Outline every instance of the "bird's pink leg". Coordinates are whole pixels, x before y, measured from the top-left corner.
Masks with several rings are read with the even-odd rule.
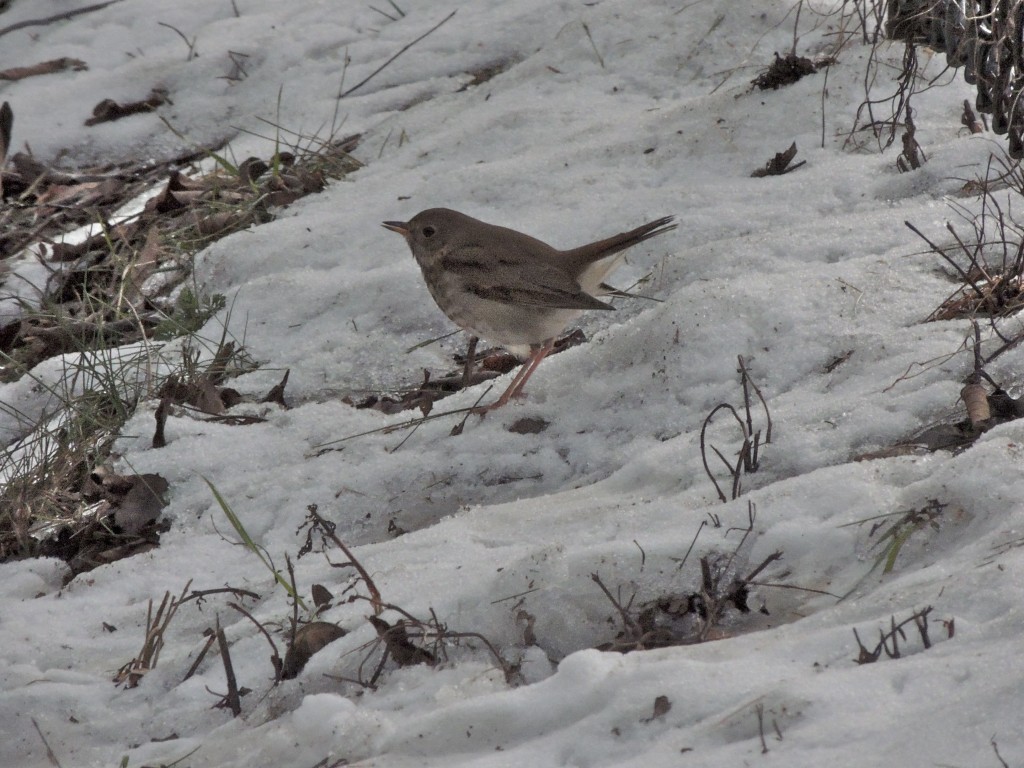
[[[506,405],[511,398],[520,396],[526,382],[543,359],[550,353],[554,346],[555,339],[551,338],[538,348],[532,352],[530,357],[523,365],[505,391],[495,402],[485,406],[481,406],[473,409],[473,413],[483,414]]]

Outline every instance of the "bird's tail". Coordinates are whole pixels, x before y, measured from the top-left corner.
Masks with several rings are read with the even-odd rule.
[[[634,229],[575,249],[564,251],[567,261],[582,266],[608,257],[644,241],[669,231],[675,230],[678,226],[672,215],[649,222]]]
[[[677,228],[677,224],[671,215],[650,222],[634,229],[575,249],[563,251],[565,261],[574,266],[580,277],[579,281],[585,292],[598,295],[600,283],[619,265],[622,257],[613,259],[609,258],[641,242]]]

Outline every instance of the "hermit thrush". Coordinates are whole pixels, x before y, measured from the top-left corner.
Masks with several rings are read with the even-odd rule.
[[[534,370],[553,347],[556,336],[585,309],[609,310],[615,308],[594,297],[614,291],[602,282],[619,264],[622,250],[677,227],[672,217],[659,218],[633,230],[569,250],[558,250],[530,236],[511,229],[489,224],[450,209],[438,208],[422,211],[408,222],[386,221],[383,226],[404,236],[423,273],[428,288],[439,308],[456,324],[473,335],[514,348],[528,346],[532,354],[497,402],[476,410],[481,413],[502,406],[519,393]]]

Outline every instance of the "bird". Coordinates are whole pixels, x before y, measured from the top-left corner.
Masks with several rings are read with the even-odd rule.
[[[585,310],[614,310],[613,306],[596,297],[619,293],[602,281],[621,263],[624,249],[678,228],[674,216],[665,216],[623,233],[567,250],[559,250],[522,232],[488,223],[448,208],[430,208],[415,215],[408,221],[383,221],[382,226],[403,236],[421,269],[426,285],[436,304],[455,324],[473,336],[506,346],[515,353],[528,351],[528,358],[502,395],[493,403],[472,409],[480,415],[501,407],[520,394],[526,382],[553,347],[557,336]]]

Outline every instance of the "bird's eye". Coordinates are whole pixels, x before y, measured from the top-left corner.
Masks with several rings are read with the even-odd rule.
[[[429,238],[433,236],[436,232],[435,228],[430,226],[426,226],[422,229],[422,233],[424,237]]]

